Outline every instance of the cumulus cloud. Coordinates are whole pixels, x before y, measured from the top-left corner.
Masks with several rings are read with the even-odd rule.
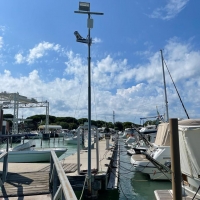
[[[14,58],[15,58],[15,62],[18,64],[23,63],[25,61],[25,57],[23,57],[21,53],[17,53],[19,54],[16,54]]]
[[[95,43],[101,43],[103,41],[99,38],[96,37],[92,39],[92,42]]]
[[[104,120],[106,115],[108,120],[112,121],[112,114],[115,110],[116,121],[131,121],[136,117],[138,118],[148,116],[156,115],[156,106],[161,114],[166,113],[165,108],[165,104],[163,80],[161,57],[160,51],[152,52],[146,55],[146,63],[132,66],[126,58],[122,59],[117,59],[109,55],[101,59],[95,60],[91,63],[92,94],[92,120],[100,119]],[[46,100],[50,102],[50,115],[61,116],[71,116],[77,118],[87,117],[88,109],[88,83],[87,60],[72,51],[67,51],[66,56],[64,78],[55,78],[48,82],[44,81],[37,70],[31,71],[27,76],[23,76],[16,78],[12,75],[10,71],[6,70],[0,75],[0,84],[4,86],[4,91],[14,92],[18,92],[22,95],[32,98]],[[176,38],[171,38],[166,44],[163,51],[164,58],[184,103],[185,103],[190,117],[199,117],[199,111],[200,105],[198,100],[200,96],[198,89],[200,85],[199,74],[200,52],[193,49],[192,44],[188,42],[183,43]],[[169,106],[169,113],[170,117],[186,117],[177,94],[165,66],[165,73]],[[28,116],[38,114],[45,114],[45,109],[36,110],[38,111],[26,110],[23,114]],[[43,56],[46,50],[52,49],[59,50],[53,45],[42,47],[38,48]],[[24,56],[16,55],[16,60],[24,62]],[[40,55],[33,52],[32,55]],[[40,56],[32,56],[37,58]]]
[[[3,46],[3,37],[0,36],[0,50]]]
[[[82,59],[80,55],[79,54],[75,54],[71,51],[70,51],[66,53],[68,59],[67,63],[66,61],[65,63],[67,67],[65,70],[65,73],[70,74],[74,74],[72,75],[79,76],[84,70],[84,69],[87,65],[86,61]]]
[[[168,20],[173,18],[184,9],[186,5],[189,1],[190,0],[169,0],[166,6],[155,9],[151,15],[150,16],[150,17],[155,18],[159,18],[164,20]]]
[[[40,43],[33,48],[29,50],[29,53],[25,56],[22,55],[22,53],[19,53],[15,55],[15,59],[17,64],[24,63],[22,62],[27,62],[29,64],[33,64],[35,61],[36,60],[48,54],[48,50],[49,52],[50,50],[58,52],[60,48],[60,45],[47,42],[42,42]]]

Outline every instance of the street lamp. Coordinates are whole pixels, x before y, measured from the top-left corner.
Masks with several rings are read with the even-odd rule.
[[[90,18],[91,15],[103,15],[103,13],[97,12],[90,12],[90,3],[84,2],[79,2],[79,11],[74,11],[74,13],[83,14],[87,14],[88,16],[87,22],[88,34],[87,38],[83,38],[78,32],[79,31],[75,31],[74,34],[76,37],[76,41],[82,43],[87,43],[88,45],[88,195],[90,196],[92,195],[91,180],[91,77],[90,79],[91,73],[90,65],[91,61],[90,52],[90,47],[92,43],[92,39],[90,37],[90,29],[93,28],[93,19]]]

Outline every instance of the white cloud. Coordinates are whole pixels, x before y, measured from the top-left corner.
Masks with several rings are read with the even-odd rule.
[[[96,37],[92,39],[92,43],[101,43],[103,41],[99,38]]]
[[[29,54],[25,56],[24,56],[20,53],[16,54],[15,57],[16,63],[19,64],[25,62],[27,62],[29,64],[33,64],[35,61],[36,60],[43,57],[44,56],[48,54],[48,51],[52,50],[58,52],[60,48],[60,45],[47,42],[41,42],[32,49],[29,50]]]
[[[112,121],[112,114],[114,109],[116,116],[115,121],[131,121],[136,117],[139,119],[141,117],[156,115],[156,105],[159,109],[159,112],[163,114],[165,112],[162,67],[160,52],[150,52],[147,56],[147,61],[144,65],[139,64],[133,67],[129,64],[127,59],[117,60],[108,55],[104,58],[91,62],[92,96],[92,120],[100,119],[105,120],[106,115],[108,120]],[[18,78],[14,78],[10,71],[6,70],[0,76],[0,85],[4,85],[4,91],[11,92],[20,92],[20,94],[31,98],[47,100],[50,102],[50,115],[59,116],[71,116],[77,118],[87,117],[88,110],[87,109],[88,104],[87,100],[88,96],[88,83],[87,60],[82,58],[79,54],[76,54],[72,51],[68,51],[67,56],[65,74],[65,78],[57,78],[53,79],[49,82],[45,82],[40,76],[38,71],[34,70],[27,76],[22,76]],[[200,82],[199,78],[200,74],[199,66],[200,60],[200,51],[194,51],[190,43],[182,43],[176,38],[172,38],[167,43],[163,51],[165,60],[174,80],[183,101],[186,105],[190,117],[200,117],[199,112],[199,105],[200,93],[198,89],[200,86]],[[169,105],[169,113],[170,117],[186,117],[173,85],[166,69],[165,70],[167,88],[167,92]],[[26,110],[23,114],[28,116],[38,114],[45,114],[45,109],[36,110],[38,111]],[[51,49],[55,46],[48,46],[38,49]],[[24,60],[18,54],[18,60]]]
[[[0,50],[3,46],[3,37],[0,36]]]
[[[128,64],[126,59],[122,60],[115,60],[109,55],[103,59],[99,60],[95,63],[93,63],[93,79],[96,85],[97,83],[100,88],[102,88],[109,89],[114,88],[118,85],[120,85],[124,82],[123,81],[119,79],[119,74],[125,72],[127,68],[129,68]]]
[[[155,18],[159,18],[164,20],[168,20],[175,17],[177,14],[181,12],[189,1],[190,0],[169,0],[166,6],[164,7],[157,8],[157,9],[153,11],[153,12],[150,16],[150,17]]]
[[[17,53],[19,54],[16,54],[14,58],[15,58],[15,63],[19,64],[24,62],[25,61],[25,57],[23,57],[21,53]]]

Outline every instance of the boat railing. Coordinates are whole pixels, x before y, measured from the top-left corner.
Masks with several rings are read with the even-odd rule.
[[[0,178],[0,186],[1,188],[6,180],[8,168],[8,152],[3,152],[0,156],[0,160],[3,159],[3,167],[2,178]]]
[[[66,200],[68,199],[73,200],[77,200],[77,198],[74,192],[66,175],[56,154],[55,155],[55,151],[51,151],[50,166],[50,190],[52,195],[52,199],[57,199]]]

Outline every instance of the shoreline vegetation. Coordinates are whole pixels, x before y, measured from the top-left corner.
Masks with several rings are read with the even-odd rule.
[[[147,121],[142,125],[138,124],[134,124],[133,122],[118,122],[118,121],[114,123],[112,122],[108,122],[101,120],[91,120],[91,125],[93,125],[99,128],[103,127],[108,128],[108,132],[110,127],[112,129],[114,129],[116,131],[122,131],[126,129],[124,128],[139,127],[144,126],[148,124],[155,124],[156,122],[156,120],[152,121],[153,120]],[[58,125],[62,126],[63,129],[67,129],[71,130],[79,128],[77,127],[81,125],[82,125],[86,122],[88,122],[88,119],[86,118],[82,118],[78,119],[71,117],[58,117],[50,115],[49,116],[49,125]],[[33,116],[28,117],[25,119],[21,119],[18,125],[19,129],[26,129],[33,130],[37,130],[40,125],[45,125],[46,117],[46,115],[35,115]],[[11,114],[4,114],[3,117],[3,119],[9,118],[13,118],[13,115]],[[12,127],[12,121],[10,120],[6,120],[9,121],[9,126]],[[28,118],[28,121],[25,120],[27,120]]]

